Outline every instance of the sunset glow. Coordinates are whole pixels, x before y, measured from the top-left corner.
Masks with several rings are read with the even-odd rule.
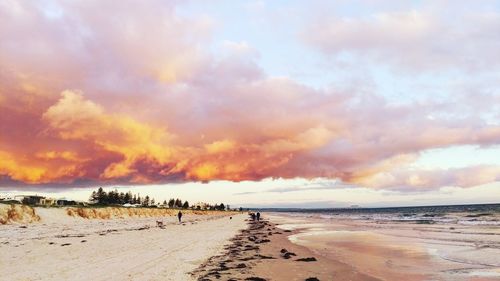
[[[322,179],[354,188],[400,192],[422,192],[452,188],[461,189],[489,185],[493,191],[500,189],[500,57],[499,48],[500,7],[496,1],[481,1],[482,5],[466,1],[454,2],[443,9],[448,1],[378,1],[360,4],[363,8],[352,12],[347,1],[332,1],[321,8],[302,1],[214,1],[209,4],[202,1],[121,1],[119,5],[111,1],[3,1],[0,5],[0,185],[5,190],[28,188],[41,191],[48,187],[63,190],[76,187],[111,186],[143,186],[221,181],[266,183],[271,179],[296,181]],[[463,147],[498,156],[476,161],[463,152]],[[448,151],[456,157],[432,165],[438,150]]]

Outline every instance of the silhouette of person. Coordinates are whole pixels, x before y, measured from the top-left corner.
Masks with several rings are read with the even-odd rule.
[[[261,217],[260,212],[257,212],[256,217],[258,222],[260,219],[260,215]]]
[[[179,224],[181,221],[182,215],[183,215],[181,211],[179,211],[177,215],[178,216]]]
[[[255,213],[251,213],[251,217],[254,222],[256,218],[256,217]]]

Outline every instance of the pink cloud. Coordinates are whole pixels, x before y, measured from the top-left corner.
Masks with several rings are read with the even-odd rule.
[[[500,128],[480,118],[427,118],[439,108],[439,104],[431,103],[394,105],[370,92],[359,91],[355,84],[351,91],[321,90],[306,86],[288,78],[268,77],[255,61],[258,56],[247,43],[229,44],[226,53],[219,55],[210,53],[210,20],[192,20],[176,14],[175,5],[159,1],[140,6],[133,1],[126,1],[119,7],[100,2],[58,3],[59,14],[53,15],[38,6],[24,3],[0,6],[0,51],[0,173],[3,184],[59,184],[76,185],[84,182],[142,184],[176,181],[240,180],[259,180],[270,177],[297,178],[328,177],[375,187],[399,186],[405,182],[412,186],[423,186],[407,180],[412,176],[396,169],[415,160],[420,152],[432,148],[469,144],[478,145],[500,144]],[[464,186],[498,180],[489,170],[469,182],[461,177],[456,180],[446,180],[449,176],[442,172],[423,173],[430,179],[425,186],[438,187],[444,184]],[[352,22],[345,22],[340,38],[359,50],[375,39],[370,37],[361,42],[347,41]],[[393,26],[393,21],[409,19],[404,16],[386,19],[391,24],[373,24],[375,34]],[[381,49],[387,40],[397,42],[398,36],[392,35],[377,43]],[[382,181],[379,176],[395,172],[392,180]],[[421,26],[409,37],[418,39]],[[355,23],[361,31],[368,23]],[[401,25],[402,32],[411,27]]]
[[[397,5],[391,5],[393,9],[379,9],[385,5],[374,5],[367,15],[348,16],[336,14],[335,9],[330,13],[323,11],[318,13],[316,19],[310,21],[301,33],[301,39],[309,45],[329,56],[338,59],[343,56],[348,55],[365,62],[370,62],[389,66],[414,72],[423,71],[461,70],[469,73],[482,70],[489,70],[493,67],[498,69],[499,55],[497,51],[500,38],[496,31],[500,25],[500,14],[494,10],[488,9],[488,2],[484,2],[480,5],[475,3],[469,7],[466,2],[458,1],[423,1],[420,6],[405,5],[396,9]]]
[[[500,181],[500,166],[481,165],[462,168],[450,169],[426,170],[419,170],[397,169],[388,172],[384,172],[376,174],[371,177],[360,180],[359,184],[381,189],[386,188],[414,189],[421,190],[450,186],[459,187],[471,187],[494,182]]]

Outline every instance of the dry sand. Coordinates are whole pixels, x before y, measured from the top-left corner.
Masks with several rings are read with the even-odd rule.
[[[37,222],[0,225],[0,280],[193,280],[189,273],[210,257],[219,254],[229,239],[237,234],[239,230],[246,227],[243,215],[233,215],[229,220],[229,214],[196,215],[188,214],[183,217],[184,224],[179,224],[175,216],[114,219],[84,219],[80,217],[71,217],[64,214],[64,210],[37,208],[36,213],[40,218]],[[161,220],[166,224],[165,228],[156,227],[156,220]]]

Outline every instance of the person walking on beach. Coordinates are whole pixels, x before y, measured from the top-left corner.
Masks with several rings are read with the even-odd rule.
[[[260,212],[257,212],[256,217],[258,222],[259,220],[260,222],[260,215],[261,217]]]
[[[181,223],[182,213],[180,210],[177,215],[178,217],[179,223]]]

